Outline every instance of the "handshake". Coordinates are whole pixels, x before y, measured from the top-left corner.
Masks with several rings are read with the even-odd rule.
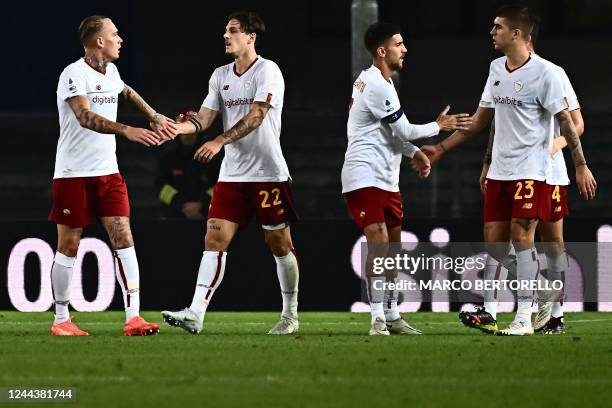
[[[188,111],[177,116],[175,120],[169,118],[162,114],[156,113],[150,118],[149,124],[151,129],[138,128],[126,126],[124,130],[123,134],[128,140],[142,144],[146,146],[158,146],[166,142],[174,139],[178,134],[182,133],[177,125],[194,117],[197,113],[192,111]]]

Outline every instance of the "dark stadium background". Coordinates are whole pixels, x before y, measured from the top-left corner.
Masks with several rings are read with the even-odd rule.
[[[4,3],[2,33],[4,53],[0,67],[5,97],[0,98],[0,132],[3,140],[0,156],[0,309],[13,309],[6,292],[6,264],[16,243],[25,238],[40,238],[55,248],[55,227],[45,220],[50,206],[50,190],[58,128],[55,92],[60,70],[83,55],[77,37],[77,25],[86,15],[103,14],[112,17],[124,41],[118,65],[123,79],[136,89],[157,110],[171,116],[190,107],[197,110],[206,92],[208,79],[213,69],[230,61],[224,55],[221,37],[228,13],[242,9],[257,11],[266,22],[267,32],[258,42],[258,53],[279,63],[286,81],[282,144],[293,177],[296,202],[303,221],[293,227],[296,247],[302,263],[302,305],[309,309],[347,309],[359,296],[359,282],[350,269],[349,251],[360,234],[349,218],[340,193],[340,173],[346,142],[345,127],[351,84],[351,1],[283,2],[279,1],[183,2],[108,1],[104,2],[37,1]],[[400,80],[400,99],[412,123],[430,122],[447,103],[454,112],[474,112],[488,71],[489,61],[498,56],[492,48],[488,34],[496,7],[509,2],[484,0],[438,1],[380,0],[379,19],[400,23],[409,53]],[[598,181],[598,197],[585,203],[570,186],[571,217],[567,220],[567,241],[595,241],[599,226],[610,223],[612,196],[609,187],[612,172],[610,126],[612,119],[612,3],[604,0],[523,2],[538,11],[543,20],[537,53],[565,68],[580,99],[586,128],[582,141],[589,165]],[[181,307],[190,299],[203,240],[203,225],[194,222],[161,220],[153,182],[159,151],[132,144],[118,137],[119,165],[128,183],[132,206],[133,227],[142,271],[143,308]],[[405,165],[401,182],[407,215],[404,228],[427,242],[431,229],[442,225],[450,232],[451,240],[481,241],[481,196],[477,184],[486,137],[484,133],[444,158],[426,181],[419,181]],[[226,277],[213,303],[215,309],[277,309],[280,302],[272,258],[263,244],[260,230],[253,225],[231,246]],[[37,257],[31,253],[25,261],[26,291],[29,299],[36,300],[41,274]],[[145,121],[129,106],[120,103],[119,121],[145,126]],[[84,287],[95,297],[96,261],[87,260]],[[85,235],[103,238],[100,227],[92,227]],[[111,307],[120,307],[120,298],[117,294]],[[173,287],[171,295],[162,289]]]

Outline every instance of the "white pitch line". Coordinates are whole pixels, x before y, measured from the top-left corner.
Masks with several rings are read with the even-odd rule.
[[[306,383],[362,383],[369,384],[382,381],[390,383],[399,382],[407,384],[413,383],[456,384],[462,384],[469,380],[464,377],[446,377],[442,376],[426,377],[413,377],[402,379],[395,376],[391,377],[370,377],[358,376],[352,377],[323,375],[298,377],[294,376],[290,378],[271,375],[248,377],[241,376],[189,377],[167,376],[46,376],[11,377],[6,375],[1,377],[4,383],[35,382],[54,382],[62,384],[80,382],[95,383],[141,383],[145,382],[169,384],[186,382],[207,384],[214,383],[281,383],[293,384],[297,382]],[[490,377],[479,378],[479,382],[497,385],[506,384],[552,384],[561,386],[566,385],[612,384],[612,378],[594,378],[590,379],[576,378],[554,378],[538,377],[516,378],[508,377],[500,378]]]

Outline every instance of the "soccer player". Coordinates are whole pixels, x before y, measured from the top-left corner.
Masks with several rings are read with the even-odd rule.
[[[122,41],[112,20],[103,16],[91,16],[84,19],[79,26],[79,36],[85,52],[84,57],[67,66],[60,75],[57,91],[57,101],[60,125],[52,190],[52,206],[49,219],[57,224],[58,244],[51,273],[52,286],[55,305],[55,318],[51,330],[51,335],[88,335],[75,325],[69,315],[70,283],[83,228],[98,218],[107,232],[113,248],[116,276],[123,293],[126,316],[124,331],[125,336],[155,335],[159,330],[159,326],[144,320],[139,314],[139,270],[129,220],[130,210],[126,185],[117,165],[115,135],[121,135],[132,141],[148,146],[156,145],[163,139],[172,138],[175,126],[165,117],[156,113],[133,89],[122,81],[116,66],[111,62],[119,58]],[[157,134],[150,130],[132,127],[116,122],[119,95],[132,103],[148,117]]]
[[[246,226],[254,213],[263,230],[265,239],[275,257],[283,302],[281,319],[267,334],[291,334],[299,329],[297,308],[299,271],[288,223],[297,220],[290,185],[291,178],[280,147],[281,114],[283,105],[284,81],[281,71],[275,63],[258,55],[255,46],[265,28],[264,22],[257,14],[250,12],[238,12],[230,15],[223,36],[226,51],[235,61],[214,70],[209,82],[209,91],[198,114],[189,121],[177,125],[179,133],[200,132],[209,127],[221,111],[224,133],[205,143],[196,151],[195,160],[209,162],[223,147],[225,151],[218,182],[214,190],[209,211],[205,239],[205,250],[200,264],[195,292],[190,306],[179,312],[162,311],[162,316],[168,324],[180,327],[194,335],[202,330],[206,310],[213,294],[223,278],[226,262],[227,248],[240,227]]]
[[[551,153],[551,171],[546,180],[546,188],[548,192],[544,194],[540,209],[541,217],[538,227],[547,259],[548,279],[552,281],[559,280],[564,281],[564,276],[569,268],[568,258],[565,250],[563,236],[563,217],[569,213],[567,201],[567,187],[569,180],[567,170],[561,149],[567,145],[564,137],[559,134],[559,123],[555,120],[553,147]],[[534,331],[549,334],[563,334],[564,330],[562,302],[560,298],[561,293],[546,293],[542,291],[538,295],[538,312],[534,324]],[[460,318],[466,326],[477,328],[486,332],[495,331],[497,327],[496,318],[498,302],[494,291],[485,290],[485,301],[484,308],[479,308],[474,312],[460,312]],[[570,114],[579,136],[584,133],[584,123],[577,97],[569,79],[563,68],[556,66],[556,70],[563,84],[568,103]],[[486,189],[486,179],[491,160],[492,147],[494,138],[494,126],[492,126],[486,153],[484,158],[482,171],[479,181],[481,190],[485,195]],[[508,273],[494,258],[489,257],[485,271],[485,279],[504,280],[503,275]],[[529,45],[530,50],[533,54],[537,38],[538,25],[536,24],[532,32]]]
[[[436,145],[422,148],[434,164],[446,152],[480,131],[489,123],[494,115],[496,136],[492,149],[492,163],[487,175],[484,211],[484,235],[488,252],[522,282],[535,279],[538,270],[537,255],[534,245],[535,229],[540,218],[539,205],[550,192],[545,183],[551,159],[553,118],[558,120],[560,132],[565,138],[570,149],[576,172],[577,186],[582,196],[587,199],[594,198],[596,187],[595,180],[587,166],[577,131],[572,121],[562,82],[559,78],[555,65],[541,58],[532,56],[528,44],[535,20],[529,10],[520,6],[505,6],[498,10],[491,33],[495,49],[506,55],[491,62],[489,75],[473,123],[467,131],[460,130]],[[505,330],[496,333],[502,335],[529,335],[534,333],[531,321],[533,294],[527,287],[518,291],[518,308],[516,317]],[[516,252],[516,256],[510,255],[509,235]]]
[[[415,160],[421,177],[428,177],[430,166],[427,156],[410,142],[415,139],[437,135],[440,130],[466,129],[471,122],[467,114],[447,115],[449,107],[445,108],[435,121],[424,125],[412,125],[405,116],[391,78],[391,73],[401,70],[406,50],[399,27],[393,24],[380,22],[369,26],[364,37],[365,46],[372,55],[372,66],[361,73],[354,83],[347,127],[348,145],[342,172],[342,191],[355,221],[366,237],[368,245],[368,254],[365,276],[371,310],[371,324],[370,335],[387,335],[391,333],[422,334],[404,321],[397,308],[397,295],[395,291],[384,291],[380,286],[385,280],[394,281],[397,275],[396,271],[387,277],[373,273],[372,264],[373,258],[388,255],[388,242],[399,243],[403,216],[402,200],[398,185],[401,160],[403,154]]]

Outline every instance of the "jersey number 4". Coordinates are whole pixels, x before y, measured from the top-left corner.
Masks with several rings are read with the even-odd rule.
[[[552,199],[556,200],[559,203],[561,201],[560,192],[560,188],[557,184],[554,189],[552,195]]]

